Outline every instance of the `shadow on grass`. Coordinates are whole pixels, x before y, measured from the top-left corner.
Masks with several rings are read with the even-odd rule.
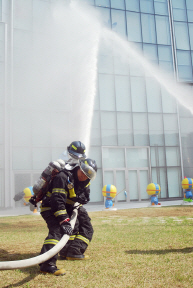
[[[0,262],[3,261],[9,261],[20,260],[27,259],[38,256],[40,254],[36,253],[28,253],[24,254],[18,253],[11,253],[5,250],[1,249],[0,250]]]
[[[193,251],[193,247],[185,247],[187,248],[176,249],[172,249],[156,250],[129,250],[124,252],[127,254],[137,254],[141,255],[139,254],[145,255],[154,254],[159,255],[171,253],[185,253],[183,254],[192,253]]]
[[[15,287],[19,287],[32,280],[39,274],[39,266],[37,265],[34,266],[26,268],[13,269],[13,270],[17,270],[21,272],[22,273],[28,274],[28,276],[22,280],[14,284],[10,284],[2,287],[3,288]],[[22,254],[18,253],[12,254],[6,251],[7,250],[0,249],[0,263],[6,261],[11,261],[27,259],[35,257],[39,255],[38,253],[30,253]],[[4,271],[2,270],[0,270],[0,271]],[[10,272],[11,274],[11,271]]]
[[[30,274],[27,277],[20,281],[16,283],[7,285],[2,287],[3,288],[22,287],[20,286],[22,286],[26,283],[28,283],[32,280],[36,278],[35,277],[39,275],[39,266],[37,267],[38,266],[35,266],[26,268],[18,269],[23,273]]]

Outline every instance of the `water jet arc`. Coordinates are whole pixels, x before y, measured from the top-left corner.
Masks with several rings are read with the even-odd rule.
[[[18,269],[30,267],[36,265],[37,265],[48,260],[59,252],[66,244],[69,239],[69,235],[67,235],[65,234],[59,242],[51,249],[45,253],[32,258],[21,260],[12,261],[8,261],[0,262],[0,270],[5,270]],[[74,206],[74,207],[78,207],[73,210],[73,211],[70,222],[73,230],[75,223],[77,218],[78,210],[79,203],[75,203]]]

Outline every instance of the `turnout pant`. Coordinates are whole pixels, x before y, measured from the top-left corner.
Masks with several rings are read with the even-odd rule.
[[[73,232],[73,234],[65,246],[60,252],[60,254],[64,257],[68,256],[69,255],[82,255],[86,250],[92,238],[94,231],[91,222],[91,220],[86,210],[82,205],[78,210],[78,214],[77,218]]]
[[[63,233],[59,224],[56,218],[51,212],[52,211],[45,211],[41,213],[41,215],[46,222],[49,230],[48,235],[45,239],[43,246],[41,250],[40,254],[42,254],[46,252],[52,248],[59,242],[63,235]],[[58,253],[54,256],[43,263],[45,263],[56,266],[56,262],[58,257]]]

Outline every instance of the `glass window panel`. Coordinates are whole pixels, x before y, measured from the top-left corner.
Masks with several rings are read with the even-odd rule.
[[[161,198],[166,198],[167,196],[167,181],[166,172],[166,168],[152,168],[152,181],[153,183],[157,183],[159,184],[161,189],[160,193],[158,197]]]
[[[163,113],[177,113],[177,108],[176,101],[175,97],[170,94],[164,87],[161,87],[162,101],[162,105]]]
[[[117,145],[117,132],[118,131],[114,130],[105,129],[101,131],[101,133],[102,145],[113,146]]]
[[[99,96],[98,85],[97,85],[95,94],[94,105],[94,110],[99,110],[100,108],[99,100]]]
[[[187,118],[183,117],[184,118],[180,118],[180,128],[181,134],[182,146],[185,147],[192,147],[193,145],[193,119],[188,117]]]
[[[186,0],[186,5],[188,10],[193,10],[193,1],[191,0]]]
[[[120,1],[115,0],[111,0],[111,8],[122,9],[124,10],[125,8],[124,0],[118,0]]]
[[[100,74],[99,77],[99,86],[100,102],[100,106],[101,110],[115,111],[115,98],[114,83],[114,79],[113,75],[104,75]]]
[[[132,106],[133,112],[146,112],[147,108],[146,107],[146,95],[145,86],[145,82],[144,78],[138,77],[131,77],[130,82],[131,80],[131,88]]]
[[[101,112],[101,126],[102,132],[101,130],[102,141],[102,145],[117,145],[117,140],[116,123],[116,113],[107,112],[103,112],[102,114]]]
[[[137,190],[138,184],[138,182],[137,171],[128,171],[128,178],[129,192],[130,200],[137,200],[139,199],[138,192],[138,188]]]
[[[93,145],[101,145],[101,133],[100,129],[98,129],[92,128],[90,134],[90,144]]]
[[[110,1],[108,0],[95,0],[96,7],[97,6],[110,7]]]
[[[154,0],[154,4],[155,14],[164,15],[168,15],[168,7],[167,0],[159,1]]]
[[[182,196],[181,179],[181,173],[180,168],[176,167],[174,168],[169,168],[167,169],[168,187],[168,191],[169,197],[180,197]]]
[[[156,80],[153,78],[148,78],[150,77],[146,78],[146,86],[147,100],[147,104],[148,112],[155,112],[159,113],[162,112],[162,108],[161,95],[160,87]]]
[[[175,36],[177,49],[188,50],[190,49],[189,44],[188,30],[187,23],[175,22],[174,21],[175,32]]]
[[[110,184],[115,185],[114,182],[114,180],[113,171],[104,171],[104,185],[109,185]]]
[[[132,115],[129,113],[125,113],[121,112],[123,113],[117,113],[117,120],[118,138],[118,145],[128,146],[132,146],[133,144],[132,119]]]
[[[124,168],[125,166],[125,149],[123,148],[103,148],[103,155],[102,153],[103,161],[103,166],[105,169],[110,168]]]
[[[124,170],[122,171],[116,171],[116,180],[117,196],[117,200],[120,201],[125,201],[126,199],[124,192],[126,189],[125,176],[125,172]]]
[[[184,168],[184,175],[187,175],[185,176],[191,178],[193,174],[193,168],[185,167]]]
[[[172,0],[172,6],[173,8],[184,9],[185,7],[185,0]]]
[[[101,112],[101,129],[116,129],[116,113],[112,112]]]
[[[133,113],[133,119],[134,143],[135,146],[147,146],[149,145],[149,141],[148,128],[147,114],[141,113]]]
[[[117,116],[117,127],[119,130],[122,129],[132,130],[132,117],[131,113],[119,113],[118,111]]]
[[[187,10],[188,22],[193,22],[193,10]]]
[[[191,24],[187,24],[189,25],[189,30],[190,40],[191,50],[193,50],[193,24],[189,23]]]
[[[133,134],[132,130],[125,129],[121,129],[117,131],[118,135],[118,146],[133,146]]]
[[[130,89],[130,85],[129,78],[125,76],[115,76],[115,87],[116,99],[116,103],[117,111],[131,111],[131,102]]]
[[[143,49],[145,58],[146,58],[150,61],[154,63],[156,62],[157,63],[158,56],[157,53],[157,45],[147,44],[143,44]]]
[[[93,147],[91,146],[89,150],[89,156],[90,158],[95,160],[97,164],[97,167],[100,168],[102,167],[102,159],[101,161],[102,157],[101,152],[101,147]]]
[[[164,147],[160,147],[156,146],[155,147],[151,147],[151,165],[155,167],[165,166],[165,152]]]
[[[180,166],[180,152],[178,147],[166,147],[166,162],[167,166]]]
[[[170,33],[169,21],[168,17],[160,16],[155,16],[156,22],[157,38],[157,42],[158,44],[169,45],[171,44]]]
[[[154,15],[146,14],[141,14],[142,28],[142,30],[143,42],[148,43],[150,43],[155,44],[156,42],[155,23]]]
[[[171,115],[167,114],[164,114],[164,123],[165,141],[165,145],[168,146],[175,146],[179,145],[178,125],[177,116],[176,114]]]
[[[99,55],[98,58],[98,63],[97,61],[98,67],[98,72],[100,73],[113,74],[113,57],[109,55]]]
[[[127,62],[123,60],[125,60],[126,59],[115,56],[114,59],[114,72],[115,74],[124,75],[129,75],[129,67]]]
[[[148,114],[149,125],[149,129],[150,145],[151,146],[157,145],[162,146],[164,145],[163,128],[163,123],[162,114]]]
[[[184,167],[188,167],[190,168],[192,167],[193,159],[193,148],[191,147],[184,147],[186,148],[182,148],[183,161],[183,165]],[[185,174],[186,178],[187,177],[189,176]],[[192,176],[191,177],[192,179]]]
[[[127,26],[128,40],[131,41],[136,42],[140,42],[142,41],[141,34],[141,28],[140,15],[139,13],[127,12]]]
[[[193,115],[190,110],[186,107],[182,106],[183,105],[178,104],[179,112],[180,117],[188,117],[192,118],[193,116]]]
[[[126,6],[126,10],[134,11],[139,12],[139,0],[134,0],[136,1],[130,0],[125,0]]]
[[[148,167],[148,149],[146,148],[127,148],[126,150],[127,168],[137,168]]]
[[[186,7],[185,0],[172,0],[173,14],[174,20],[185,21],[186,21],[186,16],[185,14],[186,10],[185,12]]]
[[[190,52],[188,51],[181,51],[177,50],[177,55],[178,69],[178,73],[179,79],[184,80],[191,81],[192,79],[192,66]]]
[[[141,12],[146,13],[152,13],[152,14],[154,13],[153,0],[140,0],[140,6]]]
[[[12,166],[14,170],[27,170],[32,169],[32,159],[31,161],[32,154],[31,149],[27,147],[13,147],[12,152]],[[40,161],[41,159],[41,154],[40,156]],[[45,168],[44,166],[43,168]]]
[[[102,179],[103,181],[102,176],[102,171],[103,170],[99,169],[98,168],[96,178],[94,182],[92,184],[91,182],[90,189],[90,202],[99,202],[103,201],[104,197],[103,197],[101,189],[103,186]]]
[[[159,66],[162,68],[160,69],[164,69],[168,72],[172,72],[173,70],[173,66],[172,53],[171,46],[167,47],[169,46],[164,46],[158,45],[158,50]]]
[[[117,10],[113,10],[112,8],[111,12],[112,20],[112,30],[117,33],[121,36],[125,38],[126,36],[126,27],[125,16],[125,12],[123,11]]]
[[[32,2],[34,1],[30,0],[26,1],[27,0],[16,0],[18,1],[14,1],[13,10],[14,19],[13,24],[14,22],[14,28],[24,29],[27,30],[31,30],[32,28],[32,10],[33,12],[32,6]]]
[[[111,28],[110,12],[110,9],[100,7],[96,7],[96,8],[100,15],[100,19],[106,27]]]
[[[176,21],[187,21],[186,12],[186,10],[184,9],[173,9],[173,19]]]
[[[92,122],[92,128],[96,129],[100,129],[100,115],[98,111],[96,111],[93,113]]]
[[[148,199],[149,197],[149,196],[146,191],[146,188],[149,183],[148,170],[141,170],[140,173],[140,185],[141,199]]]
[[[137,61],[133,61],[128,64],[130,64],[129,68],[130,66],[130,75],[133,76],[144,76],[144,69],[140,63],[135,62]]]
[[[84,3],[88,3],[86,4],[94,5],[94,0],[80,0]]]

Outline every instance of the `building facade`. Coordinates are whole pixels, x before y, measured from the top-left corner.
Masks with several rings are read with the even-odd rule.
[[[94,158],[98,165],[97,177],[91,185],[91,202],[103,202],[102,189],[103,185],[114,184],[120,193],[114,201],[141,201],[149,199],[145,189],[150,182],[158,183],[161,187],[160,200],[182,198],[181,180],[185,177],[193,177],[193,155],[192,150],[193,116],[189,110],[180,105],[172,95],[157,81],[150,75],[139,69],[135,61],[132,65],[114,53],[113,47],[107,46],[104,39],[100,46],[97,60],[97,87],[90,139],[89,157]],[[22,59],[30,56],[30,49],[33,45],[34,33],[39,32],[49,17],[50,6],[55,1],[31,0],[0,0],[0,75],[0,107],[1,111],[0,140],[0,207],[8,207],[17,205],[13,200],[14,195],[33,183],[50,160],[57,159],[64,150],[70,138],[60,136],[60,129],[57,133],[57,141],[52,141],[56,133],[53,125],[54,119],[58,119],[56,124],[63,130],[63,124],[67,122],[68,111],[61,109],[59,116],[57,105],[53,109],[57,117],[50,118],[50,110],[40,109],[43,119],[50,125],[43,131],[44,137],[39,140],[38,135],[43,132],[38,118],[23,105],[26,95],[18,84],[26,81],[27,75],[22,75]],[[128,43],[132,43],[144,56],[151,63],[159,66],[163,71],[171,73],[177,82],[182,82],[191,87],[193,80],[193,1],[187,0],[79,0],[81,5],[88,4],[97,11],[104,26],[120,36]],[[32,102],[29,107],[34,107]],[[14,95],[20,95],[20,99]]]

